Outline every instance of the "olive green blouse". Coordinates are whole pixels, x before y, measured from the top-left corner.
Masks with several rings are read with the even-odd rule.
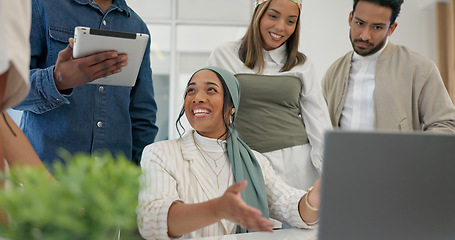
[[[240,83],[241,93],[240,101],[237,118],[235,123],[241,139],[246,142],[248,146],[257,151],[262,153],[299,145],[305,144],[309,142],[305,126],[300,115],[300,94],[303,86],[299,78],[292,76],[262,75],[251,74],[237,74],[236,76]]]

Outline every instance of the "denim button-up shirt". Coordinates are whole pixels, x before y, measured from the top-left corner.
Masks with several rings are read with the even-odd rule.
[[[59,157],[59,148],[63,148],[71,153],[82,152],[93,154],[107,150],[114,154],[121,153],[137,162],[139,161],[143,148],[154,141],[158,129],[155,124],[157,107],[154,98],[154,93],[150,63],[150,39],[146,48],[135,86],[131,87],[108,86],[91,84],[86,84],[63,93],[58,91],[55,85],[53,77],[53,71],[59,52],[68,45],[68,39],[74,36],[74,27],[79,26],[102,29],[150,34],[145,24],[138,15],[127,6],[124,0],[114,0],[112,5],[105,13],[94,1],[87,0],[32,0],[32,29],[30,38],[31,46],[31,90],[28,96],[16,109],[24,111],[20,126],[43,162],[49,163]]]

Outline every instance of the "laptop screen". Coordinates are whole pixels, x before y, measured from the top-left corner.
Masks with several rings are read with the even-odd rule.
[[[325,141],[324,160],[322,179],[319,240],[386,239],[414,240],[423,239],[455,239],[455,136],[418,133],[360,132],[340,131],[327,132]]]

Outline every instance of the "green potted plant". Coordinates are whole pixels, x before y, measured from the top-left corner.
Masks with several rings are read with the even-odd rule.
[[[101,157],[93,158],[85,154],[77,154],[66,158],[65,163],[57,162],[52,166],[54,180],[41,170],[34,168],[21,166],[12,168],[8,177],[10,185],[0,190],[0,209],[6,212],[9,218],[7,223],[0,224],[0,238],[15,239],[44,239],[48,240],[59,239],[98,239],[142,239],[136,234],[132,234],[137,230],[136,215],[137,198],[139,189],[138,178],[140,174],[140,168],[123,157],[113,158],[111,154],[106,154]]]

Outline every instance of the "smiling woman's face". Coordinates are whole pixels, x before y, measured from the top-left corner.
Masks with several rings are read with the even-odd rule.
[[[299,10],[298,6],[294,2],[287,0],[273,0],[268,7],[265,13],[261,18],[259,27],[264,49],[267,50],[272,50],[277,48],[287,41],[294,32],[296,27],[299,16]]]
[[[184,108],[186,116],[190,124],[200,135],[211,138],[218,138],[227,131],[223,121],[223,101],[224,92],[222,84],[214,72],[205,69],[198,72],[194,75],[188,84],[186,92],[186,96],[184,102]],[[228,119],[229,115],[224,120]]]

